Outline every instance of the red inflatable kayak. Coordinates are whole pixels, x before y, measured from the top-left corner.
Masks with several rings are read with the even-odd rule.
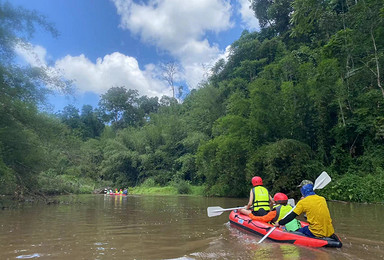
[[[282,243],[289,243],[299,245],[314,247],[333,247],[338,248],[342,247],[342,243],[338,237],[339,236],[334,235],[328,238],[310,238],[299,232],[289,232],[284,230],[280,228],[277,228],[267,237],[271,240]],[[239,212],[232,211],[229,216],[230,223],[241,228],[256,234],[263,236],[274,226],[271,224],[259,221],[253,220],[247,216],[239,213]],[[302,226],[308,225],[309,223],[301,222]]]

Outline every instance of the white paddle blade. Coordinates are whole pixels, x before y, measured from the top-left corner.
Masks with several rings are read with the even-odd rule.
[[[208,217],[212,217],[220,215],[223,213],[223,208],[216,206],[218,207],[208,207],[207,210]]]
[[[316,189],[320,189],[324,188],[327,184],[331,182],[331,177],[324,171],[323,171],[320,176],[316,179],[314,187],[314,191]]]
[[[214,206],[216,207],[208,207],[207,210],[208,216],[211,217],[220,215],[225,211],[229,211],[241,209],[244,209],[244,207],[242,207],[228,208],[224,209],[218,206]]]
[[[295,207],[295,200],[293,199],[288,199],[288,203],[286,203],[292,207]]]

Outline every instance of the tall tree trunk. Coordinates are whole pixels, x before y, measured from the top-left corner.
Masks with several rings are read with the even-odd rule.
[[[370,32],[373,45],[374,49],[374,55],[376,66],[376,73],[378,87],[379,87],[382,93],[384,99],[384,90],[381,84],[380,75],[379,58],[378,58],[376,42],[375,41],[375,36],[374,38],[372,27],[371,28]]]

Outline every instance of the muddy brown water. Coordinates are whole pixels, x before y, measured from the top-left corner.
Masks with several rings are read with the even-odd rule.
[[[257,244],[261,237],[246,232],[230,225],[228,219],[229,212],[224,212],[221,216],[207,218],[207,206],[220,206],[224,208],[242,206],[248,201],[244,199],[188,197],[190,196],[140,196],[130,195],[126,197],[97,195],[62,196],[63,203],[55,205],[26,205],[19,209],[0,210],[0,259],[184,259],[330,259],[384,259],[384,206],[347,203],[328,202],[336,232],[343,241],[342,249],[324,248],[312,248],[272,242],[267,240],[261,244]]]

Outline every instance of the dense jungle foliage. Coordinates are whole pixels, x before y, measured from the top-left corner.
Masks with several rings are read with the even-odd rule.
[[[263,28],[258,32],[244,31],[239,39],[232,44],[228,59],[218,61],[212,69],[210,78],[193,91],[181,102],[169,97],[153,98],[142,96],[127,86],[113,87],[100,98],[99,108],[84,105],[81,111],[71,105],[55,115],[44,112],[45,96],[55,88],[64,92],[71,90],[71,82],[64,82],[48,70],[18,66],[15,61],[14,47],[19,44],[27,45],[36,28],[42,28],[58,36],[53,26],[37,13],[12,6],[8,3],[0,3],[0,193],[13,195],[21,199],[27,194],[85,193],[101,187],[167,186],[172,185],[178,188],[179,193],[189,193],[192,186],[202,186],[206,196],[248,196],[251,176],[260,175],[271,193],[284,192],[292,196],[298,195],[296,185],[303,179],[315,179],[325,169],[334,180],[321,193],[329,199],[363,202],[384,202],[384,2],[380,0],[276,0],[253,0],[250,5]]]

